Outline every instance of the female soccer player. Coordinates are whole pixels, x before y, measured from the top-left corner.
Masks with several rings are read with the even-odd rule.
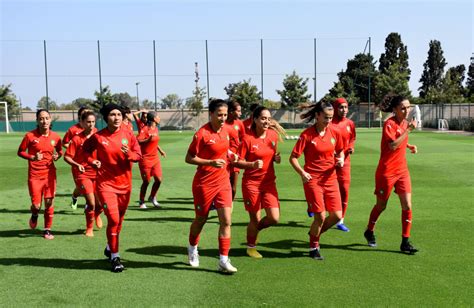
[[[338,222],[342,216],[341,196],[340,195],[336,172],[336,167],[342,167],[344,163],[344,146],[339,131],[332,126],[331,122],[334,114],[334,110],[331,104],[326,102],[320,102],[310,106],[311,109],[300,116],[308,122],[316,118],[316,123],[312,126],[303,131],[292,152],[289,160],[296,172],[301,176],[305,193],[306,200],[308,204],[308,213],[314,213],[314,220],[310,228],[309,234],[310,244],[310,257],[316,260],[323,260],[320,251],[319,243],[321,234]],[[304,169],[299,165],[298,158],[304,153],[305,160]],[[328,217],[325,216],[328,211]]]
[[[258,103],[254,103],[250,105],[249,109],[250,113],[250,116],[246,119],[242,121],[245,129],[245,133],[250,133],[252,123],[253,123],[252,115],[253,111],[260,105]]]
[[[245,135],[245,128],[243,123],[240,119],[242,113],[240,104],[235,101],[229,101],[228,104],[228,117],[225,123],[230,126],[233,136],[231,136],[231,142],[230,146],[232,152],[236,153],[239,146]],[[239,171],[239,168],[230,165],[230,180],[232,191],[232,200],[234,200],[236,194]]]
[[[146,109],[142,109],[135,112],[133,112],[133,117],[135,121],[137,128],[138,132],[140,132],[147,124],[147,116],[148,112]],[[139,116],[140,114],[140,118]]]
[[[122,125],[123,114],[120,106],[112,103],[106,105],[100,110],[107,127],[92,135],[83,145],[84,150],[90,155],[96,150],[97,160],[90,156],[89,161],[98,169],[96,183],[96,189],[100,204],[102,205],[108,221],[107,226],[107,245],[103,253],[111,260],[112,272],[121,272],[124,268],[120,261],[119,248],[119,236],[122,228],[122,224],[130,199],[132,187],[132,162],[138,162],[141,158],[140,148],[136,139],[132,132]]]
[[[131,111],[129,107],[124,106],[120,106],[121,110],[123,110],[123,113],[122,126],[126,128],[132,132],[132,134],[134,130],[133,125],[133,116]]]
[[[339,129],[343,140],[345,161],[343,168],[336,168],[336,172],[341,196],[342,206],[342,218],[336,225],[336,229],[346,232],[350,231],[348,227],[344,223],[344,218],[347,210],[351,177],[351,156],[354,152],[354,147],[356,136],[355,126],[353,121],[347,118],[348,108],[348,102],[343,98],[338,98],[333,102],[334,112],[334,116],[332,120],[332,125]]]
[[[238,270],[232,265],[228,256],[230,248],[231,236],[232,193],[230,185],[228,168],[229,134],[228,129],[224,124],[227,117],[228,108],[226,102],[220,99],[214,99],[209,104],[210,121],[197,131],[190,145],[185,159],[186,163],[198,165],[192,187],[195,210],[195,218],[190,228],[188,252],[189,264],[193,267],[199,267],[198,243],[202,229],[207,220],[211,204],[216,208],[220,224],[218,236],[220,258],[217,270],[228,273],[234,273]]]
[[[81,133],[84,129],[81,124],[81,117],[83,112],[89,111],[86,106],[81,106],[78,111],[77,113],[78,117],[78,123],[75,124],[68,129],[62,140],[62,143],[63,147],[67,149],[73,137]],[[77,200],[80,195],[80,190],[76,187],[73,192],[71,199],[70,207],[74,210],[78,209],[77,208]],[[73,177],[74,179],[74,174]]]
[[[162,172],[160,160],[158,152],[165,158],[166,154],[158,144],[160,139],[157,125],[160,123],[160,117],[154,112],[152,111],[147,113],[147,117],[146,126],[141,129],[137,138],[141,148],[142,158],[139,163],[142,180],[142,184],[140,189],[139,206],[142,209],[146,209],[145,199],[146,191],[150,181],[150,179],[153,175],[154,181],[150,195],[148,199],[154,206],[159,208],[160,204],[156,199],[156,195],[161,184],[162,180]]]
[[[18,156],[28,160],[28,186],[31,199],[31,216],[29,223],[31,229],[35,229],[37,225],[38,215],[41,208],[42,199],[44,198],[44,230],[43,234],[44,238],[50,240],[54,239],[51,229],[54,215],[54,207],[53,202],[56,190],[56,169],[54,163],[62,156],[61,141],[60,136],[51,130],[51,117],[49,111],[40,108],[36,113],[37,128],[25,134],[18,150]]]
[[[102,228],[102,221],[100,217],[100,211],[95,194],[95,184],[97,173],[97,169],[92,166],[94,165],[89,164],[88,157],[83,149],[84,142],[90,138],[97,130],[95,127],[96,119],[95,114],[91,111],[87,111],[81,114],[81,125],[84,129],[80,134],[73,137],[68,147],[64,156],[65,161],[72,166],[72,171],[76,187],[86,200],[85,212],[86,224],[86,230],[85,235],[89,237],[93,237],[93,224],[95,219],[98,228]],[[92,156],[93,161],[96,158],[95,151]]]
[[[408,144],[408,135],[416,126],[417,123],[415,119],[406,120],[410,110],[410,103],[408,99],[400,95],[388,94],[384,98],[379,108],[385,112],[392,112],[395,114],[384,122],[381,144],[381,153],[379,162],[375,176],[375,187],[376,203],[373,208],[370,215],[367,229],[364,234],[369,246],[376,247],[376,241],[374,233],[375,224],[379,216],[385,209],[392,190],[395,186],[395,191],[399,197],[402,210],[402,241],[400,247],[400,251],[413,254],[418,251],[409,241],[412,219],[411,186],[411,181],[406,159],[406,149],[408,148],[413,154],[417,153],[417,149],[416,145]]]
[[[268,109],[262,106],[258,106],[254,111],[252,116],[253,122],[250,130],[252,134],[247,134],[244,138],[240,146],[238,154],[240,160],[235,164],[240,168],[245,169],[242,182],[242,191],[245,207],[249,215],[250,221],[247,227],[247,253],[250,257],[257,258],[263,258],[256,248],[256,241],[259,231],[271,226],[277,224],[280,216],[278,195],[275,182],[276,178],[273,163],[280,163],[281,158],[277,150],[277,146],[279,137],[277,132],[271,128],[271,115]],[[266,216],[261,220],[261,209],[265,210]]]

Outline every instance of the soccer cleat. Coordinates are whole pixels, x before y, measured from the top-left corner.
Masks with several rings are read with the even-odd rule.
[[[190,266],[193,267],[199,267],[199,255],[197,251],[197,250],[194,252],[190,252],[188,249],[188,261]]]
[[[318,246],[318,248],[311,250],[310,250],[309,254],[310,258],[314,259],[315,260],[324,260],[324,258],[320,253],[320,249]]]
[[[263,256],[259,253],[255,247],[248,247],[246,251],[248,256],[250,256],[250,257],[258,259],[263,258]]]
[[[51,240],[55,239],[54,238],[54,235],[52,234],[50,230],[44,230],[43,235],[44,239]]]
[[[95,218],[95,223],[98,229],[101,229],[103,227],[103,223],[101,218],[100,215],[96,217]]]
[[[73,197],[72,198],[70,206],[73,210],[76,210],[77,208],[78,203],[78,199]]]
[[[35,229],[37,226],[38,215],[31,215],[31,217],[29,221],[29,225],[31,229]]]
[[[85,236],[90,237],[94,237],[93,228],[87,228],[85,232]]]
[[[139,208],[142,209],[147,209],[147,207],[145,203],[143,202],[139,202]]]
[[[152,203],[154,207],[159,208],[161,207],[160,203],[156,200],[156,197],[152,197],[150,196],[148,200],[148,201]]]
[[[336,225],[336,229],[344,232],[348,232],[351,230],[343,223],[339,223],[337,224]]]
[[[125,269],[123,265],[121,264],[120,259],[118,256],[111,261],[112,265],[111,271],[117,273],[121,272]]]
[[[307,211],[308,218],[309,217],[311,217],[309,218],[314,217],[314,213],[309,211]]]
[[[232,274],[237,272],[237,268],[236,268],[230,263],[230,259],[229,259],[225,262],[219,261],[218,267],[218,271],[225,273],[227,273]]]
[[[411,255],[416,253],[417,251],[418,253],[418,249],[411,245],[411,243],[407,240],[402,242],[400,246],[400,250],[405,253],[411,254]]]
[[[368,246],[372,247],[376,247],[377,246],[376,242],[376,238],[375,237],[374,232],[367,229],[364,233],[364,237],[366,238],[368,245]]]
[[[103,253],[105,257],[107,257],[110,262],[111,258],[111,251],[107,249],[107,246],[104,250],[104,253]]]

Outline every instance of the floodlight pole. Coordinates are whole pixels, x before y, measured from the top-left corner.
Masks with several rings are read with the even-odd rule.
[[[317,100],[317,63],[317,42],[315,37],[314,39],[314,76],[313,80],[314,84],[314,102],[318,101]]]
[[[264,102],[264,66],[264,62],[263,45],[263,39],[260,40],[261,59],[261,92],[262,106]]]
[[[5,106],[5,116],[6,132],[7,134],[10,133],[9,127],[10,125],[9,126],[8,110],[8,106],[7,102],[0,102],[0,104],[4,104]]]
[[[157,76],[156,73],[156,53],[155,40],[153,40],[153,51],[154,69],[154,106],[155,112],[157,109],[157,89],[156,80]]]
[[[368,128],[372,127],[371,126],[371,114],[370,110],[371,94],[371,81],[372,65],[372,61],[370,60],[371,54],[371,37],[369,37],[368,42],[368,53],[370,64],[369,68],[368,81]]]
[[[43,41],[44,52],[44,56],[45,72],[45,77],[46,95],[46,109],[49,110],[49,101],[48,84],[48,80],[47,63],[47,59],[46,44],[46,40]]]
[[[207,86],[207,95],[208,101],[209,103],[210,95],[209,78],[209,68],[208,51],[208,42],[209,41],[205,40],[205,44],[206,58],[206,68]]]
[[[137,101],[137,107],[138,109],[136,110],[140,110],[140,106],[139,95],[139,87],[138,87],[140,83],[141,82],[137,82],[135,83],[136,87]]]

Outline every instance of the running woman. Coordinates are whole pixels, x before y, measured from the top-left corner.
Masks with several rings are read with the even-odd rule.
[[[199,267],[198,244],[203,227],[207,220],[211,204],[216,208],[220,224],[218,234],[220,260],[218,264],[218,270],[227,273],[234,273],[238,270],[230,263],[229,254],[231,242],[232,191],[229,180],[229,174],[227,166],[229,158],[229,129],[224,125],[227,118],[228,107],[225,101],[220,99],[214,99],[209,104],[210,121],[199,129],[194,136],[189,148],[185,159],[186,163],[198,166],[192,185],[192,190],[194,199],[195,217],[190,227],[188,253],[189,264],[193,267]]]
[[[338,98],[333,102],[334,112],[334,116],[331,123],[340,131],[344,146],[344,157],[345,155],[344,166],[341,168],[336,168],[336,172],[341,196],[342,206],[342,219],[336,224],[336,228],[344,232],[349,232],[350,230],[344,223],[344,218],[347,210],[349,195],[349,191],[351,180],[351,156],[354,152],[354,147],[356,136],[355,125],[353,121],[347,118],[348,110],[348,102],[343,98]]]
[[[277,146],[279,138],[278,133],[271,128],[271,115],[268,109],[262,106],[258,106],[254,111],[252,116],[253,122],[250,130],[250,134],[245,135],[238,152],[239,160],[236,164],[239,168],[245,169],[242,181],[242,192],[245,208],[249,215],[250,221],[247,227],[247,253],[250,257],[257,258],[263,258],[256,248],[256,242],[258,234],[262,230],[278,223],[280,215],[278,193],[276,187],[276,178],[274,168],[274,162],[280,163],[281,159],[280,155],[277,151]],[[261,215],[262,208],[266,211],[266,216],[262,220]]]
[[[121,110],[123,110],[123,116],[124,114],[122,121],[122,126],[126,128],[133,133],[134,130],[133,125],[133,116],[131,111],[129,107],[124,106],[120,106]]]
[[[99,198],[99,203],[103,206],[105,214],[107,218],[107,245],[103,254],[111,260],[112,272],[121,272],[125,269],[120,260],[119,249],[119,236],[122,228],[122,224],[130,199],[132,188],[132,162],[138,162],[141,158],[140,148],[136,139],[132,132],[122,125],[123,114],[120,106],[111,103],[106,105],[99,110],[108,126],[92,136],[83,145],[84,150],[91,156],[94,151],[96,151],[97,159],[89,158],[89,161],[98,169],[96,181],[96,191]]]
[[[25,134],[18,150],[18,156],[28,160],[28,186],[31,199],[31,217],[29,221],[29,225],[31,229],[37,228],[38,215],[41,208],[42,201],[44,198],[44,230],[43,235],[45,239],[50,240],[54,239],[51,229],[54,215],[54,207],[53,202],[56,190],[56,168],[54,164],[62,155],[61,142],[59,135],[51,130],[51,117],[49,111],[44,109],[39,109],[36,113],[37,128]]]
[[[85,197],[86,203],[84,211],[86,220],[86,228],[85,235],[88,237],[93,237],[93,224],[95,219],[96,224],[99,229],[102,228],[102,221],[100,217],[101,212],[99,207],[95,193],[95,183],[97,174],[97,170],[93,165],[89,164],[87,153],[84,152],[83,147],[84,142],[90,138],[97,130],[95,127],[96,119],[95,114],[91,111],[87,111],[81,114],[81,125],[84,129],[80,134],[73,137],[68,147],[64,156],[65,161],[72,166],[72,171],[76,187],[83,196]],[[91,156],[92,160],[96,159],[95,151]]]
[[[133,112],[133,117],[135,121],[137,128],[138,132],[140,132],[147,124],[147,116],[148,112],[146,109],[142,109],[135,112]],[[140,118],[139,116],[140,114]]]
[[[245,134],[250,133],[251,127],[253,122],[252,115],[253,111],[260,105],[257,103],[252,103],[249,108],[250,114],[248,118],[242,121],[245,129]]]
[[[157,192],[162,182],[162,172],[160,160],[158,153],[165,158],[166,154],[158,144],[160,139],[157,125],[160,123],[160,117],[154,112],[152,111],[147,113],[146,126],[140,130],[140,132],[137,138],[141,148],[142,158],[139,163],[142,180],[142,184],[140,189],[139,206],[142,209],[146,209],[145,198],[146,192],[152,176],[155,179],[148,199],[155,207],[159,208],[160,204],[156,199]]]
[[[78,110],[77,114],[78,118],[78,123],[75,124],[68,129],[62,140],[62,144],[65,149],[67,149],[73,137],[81,133],[84,129],[81,124],[81,117],[83,112],[89,111],[88,107],[82,106]],[[70,207],[74,210],[78,209],[77,208],[78,198],[80,195],[80,191],[76,187],[73,192],[71,199]],[[73,177],[74,179],[74,174]]]
[[[308,206],[308,213],[313,213],[314,220],[309,230],[310,249],[309,256],[316,260],[324,260],[323,256],[321,256],[319,243],[321,234],[325,232],[340,220],[342,216],[342,208],[338,182],[337,183],[336,167],[342,167],[344,163],[344,147],[340,133],[331,123],[334,112],[334,108],[330,103],[324,102],[320,102],[309,106],[310,110],[300,116],[308,122],[316,118],[316,123],[302,132],[290,156],[290,163],[295,170],[302,178],[305,195]],[[301,168],[298,159],[303,153],[305,160],[304,168]]]
[[[416,128],[417,122],[415,119],[406,120],[410,110],[410,101],[405,97],[400,95],[388,94],[384,98],[379,108],[385,112],[393,112],[394,115],[385,121],[383,128],[381,143],[381,153],[379,162],[375,176],[375,188],[376,202],[370,214],[367,228],[364,234],[369,246],[376,247],[376,239],[374,233],[375,225],[380,215],[386,208],[387,203],[393,188],[399,197],[402,210],[401,216],[402,226],[402,238],[400,249],[403,253],[415,254],[418,250],[409,243],[412,220],[411,180],[406,159],[406,149],[409,149],[413,154],[417,154],[417,147],[408,143],[408,136],[411,131]]]
[[[236,153],[239,146],[245,135],[245,128],[243,123],[240,119],[242,113],[241,110],[241,106],[238,102],[234,101],[230,101],[228,104],[228,117],[226,123],[230,127],[233,132],[233,136],[231,136],[231,142],[231,150],[232,152]],[[234,200],[236,194],[239,172],[240,172],[239,168],[230,165],[230,181],[232,189],[232,200]]]

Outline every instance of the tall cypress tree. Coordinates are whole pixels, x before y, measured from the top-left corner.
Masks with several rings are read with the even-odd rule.
[[[473,56],[471,58],[471,63],[470,63],[467,75],[466,90],[465,92],[467,97],[469,97],[474,96],[474,53]]]
[[[399,72],[407,76],[407,82],[410,78],[411,71],[409,68],[407,48],[402,42],[401,37],[398,33],[392,32],[386,37],[385,44],[385,52],[380,55],[379,62],[379,70],[381,74],[386,74],[392,64],[397,64]]]
[[[443,51],[441,47],[441,43],[436,40],[432,40],[429,44],[428,58],[424,64],[424,70],[421,77],[419,81],[422,83],[421,87],[419,88],[420,92],[420,97],[425,98],[428,92],[433,89],[434,90],[438,89],[442,86],[443,78],[444,68],[447,64],[443,55]]]

